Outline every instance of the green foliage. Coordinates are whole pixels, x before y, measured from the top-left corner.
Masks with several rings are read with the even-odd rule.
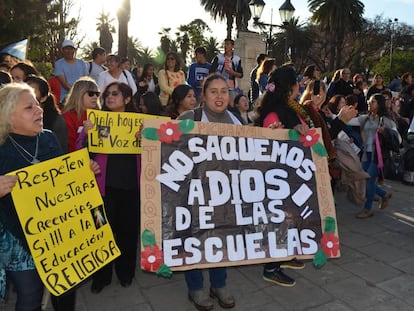
[[[1,27],[0,46],[4,46],[10,43],[34,36],[41,32],[47,19],[47,13],[46,15],[48,5],[53,1],[51,0],[0,0],[0,23]]]
[[[33,64],[35,65],[41,75],[47,79],[49,79],[54,73],[54,69],[53,64],[52,64],[49,62],[38,62]]]
[[[372,70],[373,72],[377,73],[381,73],[386,81],[390,78],[400,75],[406,72],[414,72],[414,51],[394,51],[392,57],[393,61],[392,62],[392,70],[390,73],[390,58],[389,54],[382,57],[376,63]]]

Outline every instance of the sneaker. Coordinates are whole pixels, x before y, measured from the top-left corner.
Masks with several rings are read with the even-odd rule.
[[[393,193],[386,193],[386,195],[381,199],[379,208],[382,210],[384,210],[388,205],[390,198],[391,200],[392,194]]]
[[[226,309],[233,308],[235,305],[235,301],[234,297],[229,294],[225,286],[222,288],[210,288],[210,297],[213,298],[218,298],[219,305],[223,308]]]
[[[297,270],[305,268],[305,263],[296,259],[296,258],[291,259],[293,260],[280,262],[280,266],[281,268],[285,268],[296,269]]]
[[[373,212],[370,210],[364,208],[361,212],[356,215],[356,218],[361,219],[365,219],[370,217],[373,216]]]
[[[295,285],[296,281],[292,278],[285,274],[282,270],[283,269],[276,269],[278,270],[270,271],[264,271],[263,275],[263,279],[266,281],[274,283],[283,286],[291,287]]]
[[[212,310],[214,306],[213,300],[201,289],[201,290],[190,291],[188,295],[190,301],[192,301],[197,309],[197,310],[204,311]]]

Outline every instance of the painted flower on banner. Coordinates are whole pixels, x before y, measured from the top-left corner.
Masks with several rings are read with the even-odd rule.
[[[146,271],[157,272],[163,263],[163,254],[162,252],[157,245],[152,245],[154,246],[146,246],[142,252],[141,253],[141,267]]]
[[[315,129],[310,129],[305,135],[301,135],[299,140],[303,145],[305,147],[311,147],[317,143],[320,135],[317,133]]]
[[[327,232],[325,233],[324,233],[321,239],[321,246],[328,258],[337,256],[339,249],[339,241],[338,237],[335,236],[333,232]]]
[[[166,122],[168,123],[161,124],[159,129],[156,132],[157,135],[159,135],[159,140],[164,143],[170,144],[174,141],[179,141],[180,138],[182,134],[182,132],[179,128],[179,124],[171,122]]]

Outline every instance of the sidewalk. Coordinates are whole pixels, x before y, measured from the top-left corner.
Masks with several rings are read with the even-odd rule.
[[[341,258],[328,261],[326,265],[317,271],[309,261],[305,269],[286,272],[297,280],[296,287],[290,288],[274,285],[262,280],[262,265],[234,267],[228,269],[228,285],[236,299],[235,311],[315,310],[322,311],[383,311],[405,311],[414,310],[414,187],[387,180],[384,188],[393,192],[389,207],[384,211],[374,208],[374,216],[365,220],[356,219],[355,214],[361,209],[348,202],[343,191],[336,194],[337,206],[337,216],[341,246]],[[188,299],[183,273],[175,273],[171,279],[159,278],[152,274],[144,273],[138,268],[133,285],[128,288],[121,287],[116,279],[98,295],[90,293],[90,281],[77,291],[77,311],[191,311],[196,310]],[[0,311],[14,311],[15,296],[12,292],[6,305],[0,304]],[[214,310],[223,310],[216,301]],[[53,311],[49,303],[46,311]]]

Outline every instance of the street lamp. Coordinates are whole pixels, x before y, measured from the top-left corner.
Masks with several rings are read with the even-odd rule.
[[[265,4],[266,3],[262,0],[251,0],[249,4],[249,7],[254,21],[254,25],[261,26],[269,26],[269,34],[266,43],[267,54],[268,56],[272,56],[272,41],[271,43],[273,27],[278,26],[272,24],[273,12],[273,8],[271,11],[271,22],[270,24],[264,23],[259,21],[263,11]]]
[[[285,61],[289,59],[290,59],[290,55],[288,55],[288,26],[289,22],[293,16],[295,9],[291,3],[290,0],[286,0],[281,6],[279,9],[280,17],[282,22],[285,27],[285,49],[284,53]]]
[[[273,27],[277,27],[278,25],[264,23],[259,21],[263,11],[265,4],[264,0],[251,0],[249,4],[250,10],[254,20],[254,24],[260,26],[268,26],[270,27],[269,31],[269,35],[267,41],[267,51],[268,55],[272,55],[272,45],[271,43]],[[285,46],[284,56],[286,62],[287,56],[287,25],[289,21],[292,17],[294,13],[295,9],[291,3],[290,0],[286,0],[279,9],[281,20],[286,29]],[[271,11],[271,23],[273,16],[273,8]]]
[[[394,18],[393,20],[391,19],[389,19],[390,27],[390,54],[389,73],[389,78],[390,84],[393,78],[392,76],[393,58],[393,41],[395,33],[395,25],[398,21],[398,18]]]

